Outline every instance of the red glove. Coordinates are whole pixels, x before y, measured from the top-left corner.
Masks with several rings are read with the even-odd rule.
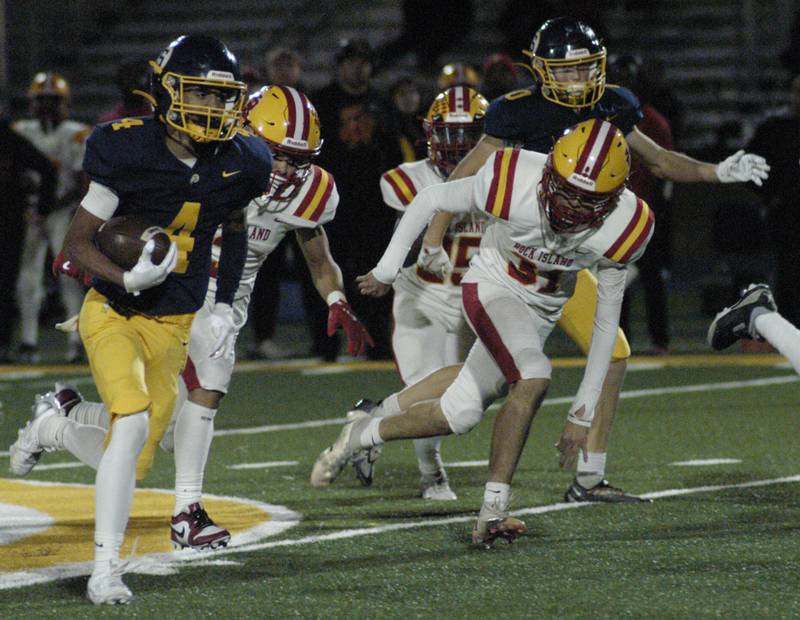
[[[327,336],[333,336],[338,327],[342,327],[347,337],[349,354],[353,356],[358,356],[366,352],[367,346],[374,347],[374,341],[364,325],[359,320],[348,303],[345,299],[340,299],[329,305],[329,313],[327,329]]]
[[[80,270],[71,260],[67,259],[61,250],[52,263],[51,270],[54,276],[65,275],[77,280],[87,288],[91,287],[92,281],[92,277],[88,274]]]

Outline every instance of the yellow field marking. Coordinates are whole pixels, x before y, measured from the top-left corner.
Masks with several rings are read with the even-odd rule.
[[[5,533],[13,533],[15,529],[33,528],[29,535],[23,535],[0,547],[3,561],[0,565],[0,581],[3,573],[48,569],[75,562],[87,562],[93,559],[94,486],[0,479],[0,526]],[[136,556],[172,551],[169,525],[174,506],[174,495],[170,492],[137,488],[121,555],[125,557],[130,554],[133,543],[137,539]],[[249,500],[204,496],[204,507],[235,536],[261,526],[269,525],[274,516],[264,508]],[[3,505],[25,509],[26,518],[20,522]]]

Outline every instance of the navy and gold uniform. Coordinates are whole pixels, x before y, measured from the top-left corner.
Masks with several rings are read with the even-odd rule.
[[[215,232],[231,211],[245,208],[251,199],[266,192],[269,180],[271,156],[263,141],[243,133],[226,142],[206,147],[217,152],[211,156],[199,158],[192,168],[182,163],[166,147],[166,128],[154,119],[125,119],[97,127],[88,139],[83,169],[91,179],[114,190],[120,202],[114,215],[136,215],[151,224],[163,227],[177,243],[179,252],[178,264],[174,272],[160,285],[134,295],[107,281],[95,280],[94,288],[119,305],[152,316],[184,314],[196,311],[204,301],[211,266],[211,245]]]
[[[537,84],[529,88],[513,91],[491,102],[486,118],[484,133],[529,150],[547,154],[565,130],[583,121],[595,118],[605,120],[617,126],[626,136],[643,117],[638,99],[630,90],[622,87],[607,85],[599,101],[593,107],[571,108],[556,104],[544,98]]]
[[[165,125],[154,119],[125,119],[96,127],[88,140],[84,168],[91,180],[112,189],[120,199],[114,215],[136,215],[150,224],[165,228],[179,249],[177,266],[162,284],[133,295],[113,283],[96,278],[84,302],[78,323],[100,396],[114,417],[149,410],[149,435],[137,464],[137,478],[144,478],[152,463],[155,447],[167,428],[177,393],[177,379],[185,363],[193,314],[203,303],[208,286],[213,235],[233,211],[246,208],[250,200],[268,190],[272,156],[263,141],[242,133],[230,140],[204,146],[192,168],[179,160],[167,149]],[[230,304],[238,282],[234,282],[229,299],[217,299]]]
[[[492,101],[486,116],[484,131],[487,135],[503,140],[508,144],[547,154],[565,130],[580,122],[594,118],[602,119],[611,122],[627,136],[643,117],[638,99],[630,90],[622,87],[607,85],[600,99],[592,107],[574,108],[563,106],[546,99],[537,84],[528,88],[514,91]],[[565,306],[558,324],[585,354],[591,342],[592,326],[596,303],[596,279],[589,271],[583,270],[578,274],[575,292]],[[630,347],[624,334],[620,328],[613,355],[615,361],[625,359],[630,356]]]

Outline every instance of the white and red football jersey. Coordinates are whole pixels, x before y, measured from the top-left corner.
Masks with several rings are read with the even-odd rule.
[[[453,269],[445,281],[415,264],[404,268],[395,284],[408,290],[423,289],[447,296],[460,295],[458,287],[469,266],[469,262],[478,249],[487,218],[474,211],[456,215],[451,222],[442,244],[450,259]],[[419,191],[429,186],[444,183],[443,179],[428,159],[405,163],[384,173],[380,183],[384,201],[390,207],[398,211],[403,212]]]
[[[27,119],[18,121],[13,124],[13,129],[28,140],[41,152],[49,158],[57,170],[58,178],[56,194],[59,199],[75,191],[79,187],[76,173],[81,171],[85,147],[85,141],[91,128],[83,123],[71,120],[65,120],[60,123],[52,131],[46,131],[38,119]]]
[[[489,215],[493,220],[484,233],[479,252],[472,261],[473,265],[499,282],[510,287],[528,303],[555,319],[573,292],[577,271],[600,264],[626,264],[637,260],[643,253],[654,229],[653,213],[645,203],[629,190],[624,190],[615,208],[605,219],[600,227],[577,233],[554,235],[539,204],[537,193],[547,155],[511,148],[497,151],[477,173],[472,188],[473,207]]]
[[[247,207],[248,249],[245,264],[240,282],[234,298],[234,320],[238,330],[245,324],[247,317],[247,309],[258,271],[267,257],[287,234],[299,228],[315,228],[331,221],[335,214],[339,199],[333,175],[313,164],[311,171],[298,193],[283,210],[277,213],[263,211],[262,207],[268,202],[268,198],[255,198]],[[213,306],[216,293],[216,271],[220,254],[221,228],[216,234],[212,248],[212,269],[206,301]],[[269,204],[270,209],[275,207],[274,201]]]

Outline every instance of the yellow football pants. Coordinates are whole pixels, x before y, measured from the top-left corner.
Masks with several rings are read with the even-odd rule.
[[[142,480],[151,468],[156,447],[168,426],[177,396],[178,378],[186,362],[193,313],[152,318],[137,314],[127,318],[109,307],[106,297],[91,288],[85,297],[79,319],[79,328],[97,390],[110,415],[110,435],[114,420],[118,417],[147,410],[149,414],[149,428],[148,437],[137,464],[137,479]]]
[[[575,291],[564,307],[558,324],[562,329],[579,347],[584,354],[588,354],[593,328],[593,321],[597,299],[597,280],[589,270],[584,269],[578,273]],[[612,355],[612,362],[627,359],[631,354],[630,346],[622,329],[618,329],[617,337]]]

